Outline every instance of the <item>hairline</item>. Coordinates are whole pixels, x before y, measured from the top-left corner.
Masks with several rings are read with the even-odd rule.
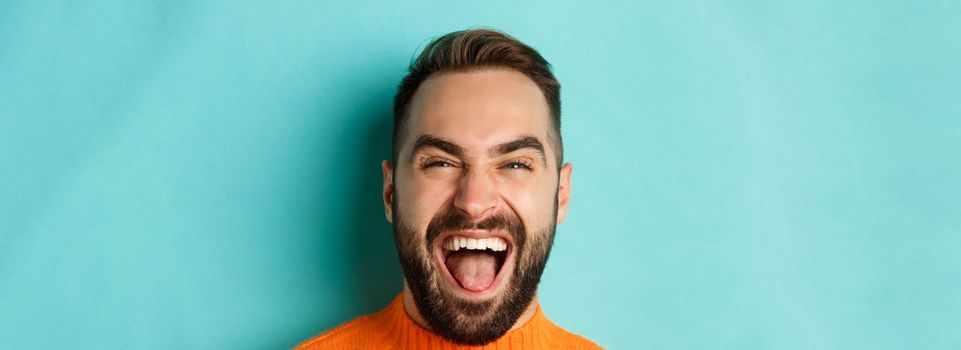
[[[484,64],[480,65],[468,65],[456,67],[451,67],[432,72],[419,82],[405,105],[403,111],[396,124],[392,142],[396,145],[396,149],[392,149],[392,161],[396,167],[404,147],[404,143],[408,137],[407,126],[411,115],[410,107],[420,91],[422,86],[429,80],[452,74],[465,74],[488,71],[510,71],[519,73],[524,76],[537,87],[547,111],[547,117],[550,124],[547,134],[547,141],[550,145],[559,170],[563,165],[562,140],[560,126],[560,118],[550,105],[548,97],[541,85],[528,74],[516,68],[502,64]]]

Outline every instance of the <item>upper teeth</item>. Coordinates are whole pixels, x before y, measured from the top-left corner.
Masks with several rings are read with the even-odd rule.
[[[446,239],[444,246],[445,249],[455,251],[464,248],[472,250],[484,250],[489,249],[495,251],[504,251],[507,247],[507,242],[501,238],[493,237],[478,239],[469,238],[457,236],[453,236]]]

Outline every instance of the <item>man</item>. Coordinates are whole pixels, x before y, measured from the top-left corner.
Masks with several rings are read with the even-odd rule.
[[[448,34],[431,42],[411,65],[409,74],[402,80],[395,98],[392,160],[383,162],[383,197],[387,220],[391,222],[405,279],[403,292],[385,309],[372,315],[361,317],[299,345],[298,349],[456,348],[483,345],[475,348],[595,349],[600,347],[551,323],[544,315],[536,299],[536,289],[551,248],[556,225],[565,219],[570,198],[572,164],[564,164],[560,127],[560,88],[546,60],[530,47],[505,34],[490,30],[468,30]]]

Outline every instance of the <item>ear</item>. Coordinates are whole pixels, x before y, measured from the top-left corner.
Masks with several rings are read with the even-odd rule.
[[[571,193],[571,179],[573,167],[572,163],[565,163],[563,167],[560,169],[558,187],[557,197],[558,204],[556,225],[562,223],[566,218],[570,201]]]
[[[383,198],[385,209],[385,214],[388,221],[393,225],[393,209],[394,191],[395,189],[393,179],[393,171],[391,162],[387,160],[382,161],[383,181]]]

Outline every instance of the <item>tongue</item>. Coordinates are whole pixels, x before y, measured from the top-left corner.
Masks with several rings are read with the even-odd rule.
[[[446,260],[446,265],[451,274],[460,284],[464,288],[471,291],[478,292],[486,290],[494,280],[496,273],[496,259],[493,254],[480,251],[465,251],[451,254]]]

